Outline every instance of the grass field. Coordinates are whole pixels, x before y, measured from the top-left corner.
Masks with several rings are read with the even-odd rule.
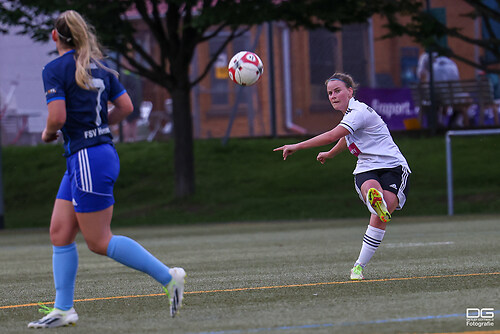
[[[115,229],[114,233],[132,236],[169,266],[183,266],[188,274],[184,307],[178,317],[171,319],[168,314],[168,302],[157,283],[147,276],[92,253],[86,248],[82,239],[77,240],[80,257],[75,307],[81,318],[75,327],[51,330],[51,333],[305,333],[460,333],[480,331],[500,333],[500,236],[498,216],[424,217],[401,217],[396,214],[380,247],[365,272],[366,281],[349,282],[349,271],[359,252],[367,221],[362,219],[216,224]],[[40,317],[35,303],[53,301],[53,286],[51,270],[51,244],[46,230],[9,230],[0,232],[0,333],[34,332],[25,328],[28,322]],[[465,308],[495,308],[494,326],[481,328],[466,326]]]
[[[355,157],[346,152],[322,165],[315,160],[318,152],[329,147],[300,151],[284,162],[279,152],[272,152],[273,148],[306,138],[252,139],[231,139],[228,145],[222,146],[219,139],[194,141],[196,194],[185,200],[174,199],[173,142],[131,143],[117,145],[121,163],[121,171],[115,189],[116,204],[113,224],[121,226],[136,226],[211,222],[293,220],[365,217],[365,211],[354,189],[352,173],[356,162]],[[46,227],[50,220],[53,203],[65,166],[61,146],[42,145],[35,147],[8,147],[3,150],[3,174],[5,201],[5,228]],[[500,163],[500,143],[499,136],[453,137],[455,204],[455,214],[498,214],[500,205],[500,187],[498,167]],[[442,215],[447,214],[445,148],[443,136],[427,137],[398,137],[396,141],[405,155],[412,170],[409,198],[399,216]]]

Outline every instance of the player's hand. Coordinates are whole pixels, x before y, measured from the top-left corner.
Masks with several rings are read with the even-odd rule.
[[[48,129],[44,129],[42,133],[42,135],[41,139],[45,142],[48,143],[57,140],[57,139],[59,136],[59,132],[54,133],[50,133],[46,130]]]
[[[330,158],[328,152],[320,152],[317,157],[317,161],[318,161],[322,164],[323,164],[327,161],[325,160]]]
[[[285,145],[274,149],[273,151],[283,151],[283,160],[287,160],[285,159],[290,155],[291,155],[297,151],[296,145],[295,144],[293,145]]]

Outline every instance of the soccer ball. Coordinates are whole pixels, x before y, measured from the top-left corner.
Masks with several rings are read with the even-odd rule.
[[[245,86],[249,86],[255,84],[259,79],[262,75],[263,71],[263,64],[260,58],[255,53],[248,51],[242,51],[234,55],[230,61],[228,66],[229,76],[232,81],[240,85]]]

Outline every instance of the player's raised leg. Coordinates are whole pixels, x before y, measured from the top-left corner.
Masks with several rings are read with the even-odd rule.
[[[382,192],[375,188],[370,188],[367,193],[367,204],[374,210],[376,215],[378,216],[381,221],[386,223],[390,221],[391,215],[387,207],[387,205],[384,199],[383,192]]]
[[[116,261],[129,267],[143,272],[149,275],[159,282],[162,286],[167,288],[171,312],[171,316],[175,316],[182,304],[184,289],[184,281],[185,273],[183,268],[170,268],[155,257],[141,245],[137,242],[129,237],[118,235],[113,235],[110,228],[110,224],[113,211],[113,206],[101,211],[86,213],[77,213],[78,220],[80,228],[90,250],[98,254],[108,256]]]
[[[351,280],[360,280],[364,279],[363,270],[373,256],[383,240],[387,223],[381,219],[378,213],[374,214],[371,210],[370,222],[364,235],[362,245],[359,256],[351,270],[350,276]],[[377,181],[369,180],[362,185],[361,190],[366,199],[367,206],[372,207],[369,202],[369,194],[375,190],[377,194],[387,207],[386,207],[389,215],[395,210],[398,204],[398,197],[392,192],[384,190],[377,190],[380,186]]]

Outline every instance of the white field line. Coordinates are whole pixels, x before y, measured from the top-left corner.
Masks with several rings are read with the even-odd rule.
[[[448,241],[444,241],[442,242],[432,242],[412,243],[392,243],[382,244],[384,248],[389,248],[408,247],[423,247],[427,246],[446,245],[450,245],[454,244],[454,242]]]

